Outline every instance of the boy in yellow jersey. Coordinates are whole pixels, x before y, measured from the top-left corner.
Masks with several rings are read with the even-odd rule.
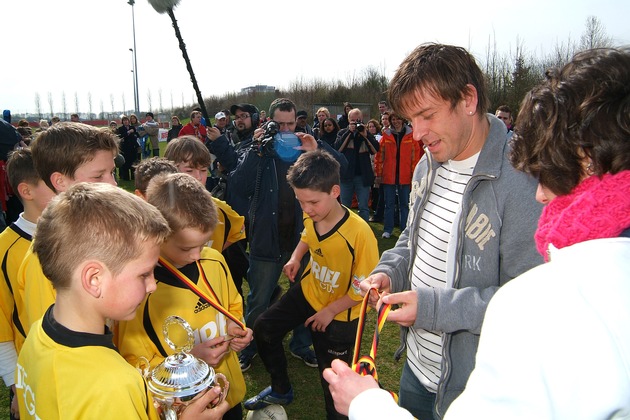
[[[43,131],[31,145],[34,166],[39,175],[49,188],[56,193],[61,193],[78,182],[105,183],[116,185],[114,177],[115,166],[114,159],[118,153],[118,137],[107,128],[102,129],[79,123],[61,123],[51,126],[49,130]],[[29,251],[23,261],[18,273],[18,286],[19,294],[16,304],[22,324],[27,335],[32,324],[42,316],[55,299],[55,290],[43,274],[37,257]]]
[[[18,352],[21,348],[25,338],[25,334],[16,312],[14,292],[17,292],[17,273],[22,261],[30,246],[37,220],[48,203],[55,195],[40,178],[33,165],[32,156],[30,148],[24,148],[12,152],[9,156],[6,166],[9,183],[23,205],[24,209],[16,221],[6,228],[0,235],[0,374],[6,385],[11,388],[11,396],[15,393],[14,379]],[[11,399],[11,419],[16,418],[18,408],[17,399]]]
[[[155,208],[132,194],[110,185],[79,183],[52,200],[40,218],[32,249],[39,259],[43,271],[57,292],[55,302],[32,327],[18,358],[16,385],[21,419],[76,419],[109,418],[141,419],[158,418],[142,375],[120,356],[112,342],[112,335],[105,325],[106,320],[127,320],[134,317],[138,306],[156,287],[153,271],[159,255],[160,245],[170,232],[167,222]],[[219,405],[215,410],[205,408],[221,391],[213,388],[184,410],[182,418],[220,419],[228,404]]]
[[[245,394],[245,384],[236,352],[247,346],[252,339],[252,330],[244,328],[242,299],[235,287],[223,256],[216,250],[206,246],[217,222],[217,214],[211,194],[196,180],[187,174],[177,173],[156,176],[150,183],[147,192],[148,202],[154,205],[168,221],[172,233],[161,246],[159,263],[154,272],[158,287],[138,309],[135,319],[119,324],[118,344],[122,355],[134,366],[142,356],[154,367],[175,351],[165,345],[162,329],[164,320],[171,315],[177,315],[188,321],[194,331],[195,343],[191,353],[211,365],[216,371],[225,375],[230,383],[227,399],[230,408],[223,419],[242,419],[241,402]]]
[[[238,291],[242,296],[242,282],[249,266],[246,251],[244,216],[240,215],[229,206],[226,202],[213,197],[214,202],[218,212],[218,223],[208,245],[224,254],[234,282]],[[174,162],[180,172],[187,173],[195,178],[205,186],[208,176],[208,169],[211,163],[211,155],[206,146],[194,136],[183,136],[172,140],[168,144],[164,157]]]
[[[271,386],[245,402],[245,409],[256,410],[271,404],[288,405],[293,399],[293,392],[287,370],[287,361],[283,350],[282,339],[290,331],[301,323],[310,327],[315,351],[319,365],[320,374],[337,358],[350,362],[358,324],[361,296],[359,284],[375,267],[379,258],[376,238],[368,224],[356,214],[340,204],[338,198],[340,193],[339,164],[331,155],[324,151],[318,150],[302,154],[288,172],[287,178],[304,213],[304,229],[301,240],[284,268],[284,273],[293,282],[303,256],[310,250],[310,262],[303,273],[299,287],[291,287],[283,297],[259,317],[254,326],[254,334],[259,354],[271,378]],[[326,382],[321,378],[328,419],[344,418],[336,411]]]

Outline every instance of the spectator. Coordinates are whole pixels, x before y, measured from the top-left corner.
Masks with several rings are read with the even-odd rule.
[[[420,419],[441,418],[450,404],[462,391],[473,367],[481,325],[487,304],[499,287],[542,261],[535,249],[533,235],[541,208],[533,198],[536,187],[534,180],[514,170],[509,164],[504,124],[491,114],[486,114],[488,99],[483,74],[470,53],[459,47],[437,44],[423,44],[416,48],[401,64],[390,84],[389,99],[395,114],[410,116],[415,139],[422,141],[427,151],[416,168],[413,175],[409,222],[394,248],[384,252],[373,274],[360,284],[363,290],[373,287],[390,295],[383,297],[385,303],[403,305],[389,314],[388,320],[402,325],[402,344],[407,347],[407,360],[402,372],[399,404]],[[400,358],[402,347],[395,355]]]
[[[137,158],[138,140],[138,136],[137,129],[131,123],[131,119],[123,114],[121,119],[122,125],[117,129],[117,134],[120,139],[120,151],[124,158],[124,164],[119,169],[119,175],[122,180],[128,181],[134,179],[133,165]]]
[[[81,122],[78,114],[77,113],[73,113],[72,115],[71,113],[71,117],[70,121],[73,122]]]
[[[201,124],[202,115],[201,111],[195,111],[197,110],[191,112],[190,118],[190,122],[182,127],[179,134],[180,136],[187,135],[192,135],[198,138],[200,141],[205,142],[206,136],[207,131],[205,126]]]
[[[348,113],[349,124],[348,128],[339,131],[334,147],[345,156],[348,161],[348,169],[342,172],[341,179],[341,201],[346,207],[351,208],[353,196],[356,192],[359,209],[359,215],[367,222],[369,218],[369,211],[368,202],[370,189],[374,182],[374,173],[371,158],[379,149],[379,145],[373,135],[369,133],[362,121],[362,112],[357,107]]]
[[[513,122],[511,109],[506,105],[502,105],[497,108],[495,115],[496,117],[503,121],[507,128],[507,138],[508,140],[512,137],[513,133],[512,127]]]
[[[338,119],[338,123],[341,130],[342,129],[348,128],[349,122],[348,118],[348,114],[353,108],[353,106],[348,102],[344,102],[343,105],[344,106],[343,111],[343,115]]]
[[[380,192],[380,185],[376,183],[376,177],[371,189],[371,210],[376,213],[368,219],[371,222],[382,222],[384,217],[384,198]],[[367,124],[368,132],[372,134],[380,145],[380,143],[382,136],[382,125],[375,119],[370,119]],[[373,165],[374,161],[375,155],[371,156]],[[380,208],[380,215],[379,212],[379,206]]]
[[[159,156],[159,125],[154,119],[154,115],[152,112],[148,112],[145,114],[146,120],[142,125],[144,131],[148,137],[150,142],[153,156]]]
[[[325,119],[330,117],[330,111],[325,107],[320,107],[316,113],[316,119],[313,126],[313,134],[316,139],[319,139],[320,134],[323,128],[323,123]]]
[[[334,118],[326,117],[322,125],[322,128],[320,132],[319,140],[321,140],[325,142],[331,146],[334,146],[339,130],[339,126],[337,122]]]
[[[382,114],[381,113],[381,118],[382,132],[390,127],[389,117],[391,112],[387,111]]]
[[[413,138],[413,131],[399,115],[391,112],[389,119],[391,126],[384,131],[379,150],[374,160],[376,178],[375,183],[381,186],[385,200],[383,238],[390,238],[394,227],[396,197],[398,201],[400,219],[400,230],[405,231],[409,210],[408,206],[412,177],[415,168],[423,153],[420,143]]]
[[[383,100],[382,100],[378,102],[378,107],[380,115],[384,114],[385,112],[390,111],[387,101]]]
[[[308,115],[306,111],[302,110],[301,110],[297,112],[296,125],[295,132],[302,132],[308,134],[313,135],[313,130],[309,124],[307,123],[307,119]]]
[[[61,121],[59,117],[57,116],[53,116],[51,119],[51,125],[53,125],[59,123]]]
[[[167,143],[174,139],[178,137],[181,129],[182,129],[183,125],[182,125],[178,116],[173,115],[171,118],[171,127],[168,132],[167,137]]]

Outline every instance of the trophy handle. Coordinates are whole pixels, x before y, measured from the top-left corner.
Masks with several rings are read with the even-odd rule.
[[[215,385],[219,385],[222,390],[218,398],[210,403],[210,408],[213,408],[225,400],[229,390],[229,382],[225,376],[221,373],[215,373]],[[223,384],[218,384],[220,379]]]

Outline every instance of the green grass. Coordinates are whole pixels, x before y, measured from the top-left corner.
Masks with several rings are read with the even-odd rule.
[[[317,420],[325,418],[324,400],[319,377],[318,369],[307,367],[302,361],[292,357],[288,351],[288,336],[285,340],[285,350],[288,362],[289,373],[295,393],[295,398],[292,404],[286,407],[288,418],[292,420]],[[400,377],[404,360],[397,362],[393,359],[393,355],[399,344],[399,327],[394,324],[386,323],[381,333],[377,357],[377,368],[381,385],[387,390],[398,392]],[[253,360],[251,369],[244,373],[247,389],[245,400],[255,395],[270,384],[269,376],[265,370],[261,361],[258,357]],[[395,245],[400,230],[396,229],[390,239],[381,239],[383,228],[382,223],[370,223],[378,242],[379,254]],[[376,323],[374,310],[369,312],[363,339],[361,355],[369,354],[372,337]],[[8,388],[3,387],[0,391],[0,419],[9,419],[9,407]],[[120,180],[118,185],[127,190],[133,192],[134,188],[133,181],[124,181]],[[281,286],[286,290],[289,281],[283,276],[280,281]],[[162,142],[160,146],[160,155],[163,156],[166,143]],[[244,293],[248,293],[246,281],[244,285]]]

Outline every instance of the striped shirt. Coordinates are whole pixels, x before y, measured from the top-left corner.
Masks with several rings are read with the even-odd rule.
[[[422,212],[419,225],[417,246],[412,273],[411,284],[412,290],[419,288],[445,288],[447,278],[446,268],[448,247],[456,214],[459,210],[465,188],[472,175],[479,153],[463,161],[449,161],[438,167],[435,181],[431,188],[427,204]],[[412,370],[421,383],[431,392],[436,392],[441,373],[442,351],[442,332],[410,328],[407,337],[407,359]]]

